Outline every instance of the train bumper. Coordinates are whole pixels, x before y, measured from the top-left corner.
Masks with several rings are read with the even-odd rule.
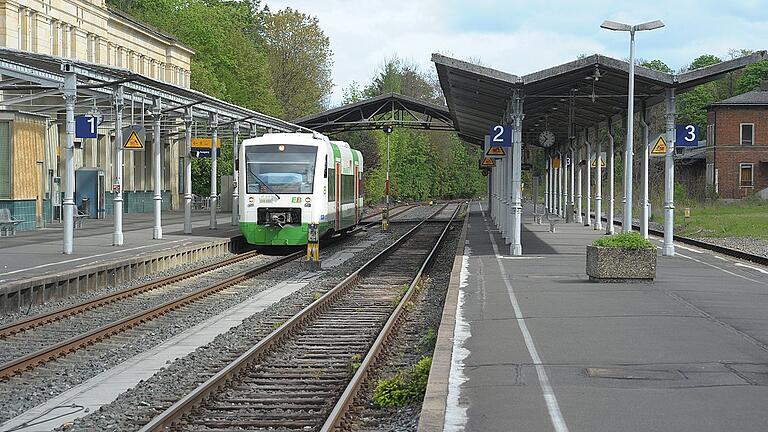
[[[294,225],[286,225],[282,227],[276,226],[266,226],[251,222],[240,222],[240,228],[241,232],[249,244],[282,246],[305,245],[307,241],[308,224]],[[318,230],[322,235],[327,229],[327,223],[321,223]]]

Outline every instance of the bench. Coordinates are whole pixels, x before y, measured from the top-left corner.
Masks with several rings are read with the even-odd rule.
[[[550,232],[554,233],[555,231],[555,225],[561,222],[562,222],[562,218],[557,215],[558,214],[550,213],[546,213],[546,218],[549,223],[550,227]]]
[[[16,226],[24,222],[24,220],[17,219],[12,216],[9,209],[3,207],[0,211],[0,236],[14,236],[16,232]]]

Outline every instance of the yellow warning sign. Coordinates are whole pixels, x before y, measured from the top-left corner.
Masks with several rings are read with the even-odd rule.
[[[486,157],[485,156],[479,165],[483,168],[487,168],[493,167],[497,166],[493,158],[487,156]]]
[[[506,153],[503,147],[497,146],[491,146],[486,153],[486,156],[495,157],[502,157],[506,155]]]
[[[123,146],[124,149],[135,150],[140,150],[144,149],[144,145],[136,131],[137,130],[132,130],[131,133]]]
[[[191,147],[194,148],[199,148],[210,149],[212,142],[212,138],[192,138]],[[221,149],[221,138],[217,138],[216,147]]]
[[[667,145],[662,135],[660,135],[652,147],[650,154],[654,156],[662,156],[666,154],[667,149]]]
[[[600,164],[601,168],[606,168],[605,157],[606,152],[602,152],[600,156]],[[596,159],[594,155],[591,158],[591,165],[592,169],[597,167]]]
[[[553,158],[552,165],[554,169],[559,169],[561,166],[561,161],[559,157]]]

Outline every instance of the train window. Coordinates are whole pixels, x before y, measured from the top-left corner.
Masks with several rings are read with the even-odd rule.
[[[328,187],[328,202],[335,202],[335,190],[336,186],[335,177],[335,169],[327,169]]]
[[[341,190],[342,204],[349,204],[354,202],[355,193],[354,190],[355,183],[355,179],[354,175],[341,175]]]
[[[276,145],[259,145],[247,146],[245,151],[246,163],[246,173],[247,193],[255,194],[288,193],[313,193],[313,188],[317,148],[312,146],[283,144]]]

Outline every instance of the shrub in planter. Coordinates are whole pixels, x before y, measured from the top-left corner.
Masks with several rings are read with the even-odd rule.
[[[587,246],[586,271],[591,280],[601,282],[617,282],[633,280],[640,280],[651,281],[655,278],[656,264],[656,247],[649,241],[636,232],[628,232],[604,237],[595,241],[592,246]]]

